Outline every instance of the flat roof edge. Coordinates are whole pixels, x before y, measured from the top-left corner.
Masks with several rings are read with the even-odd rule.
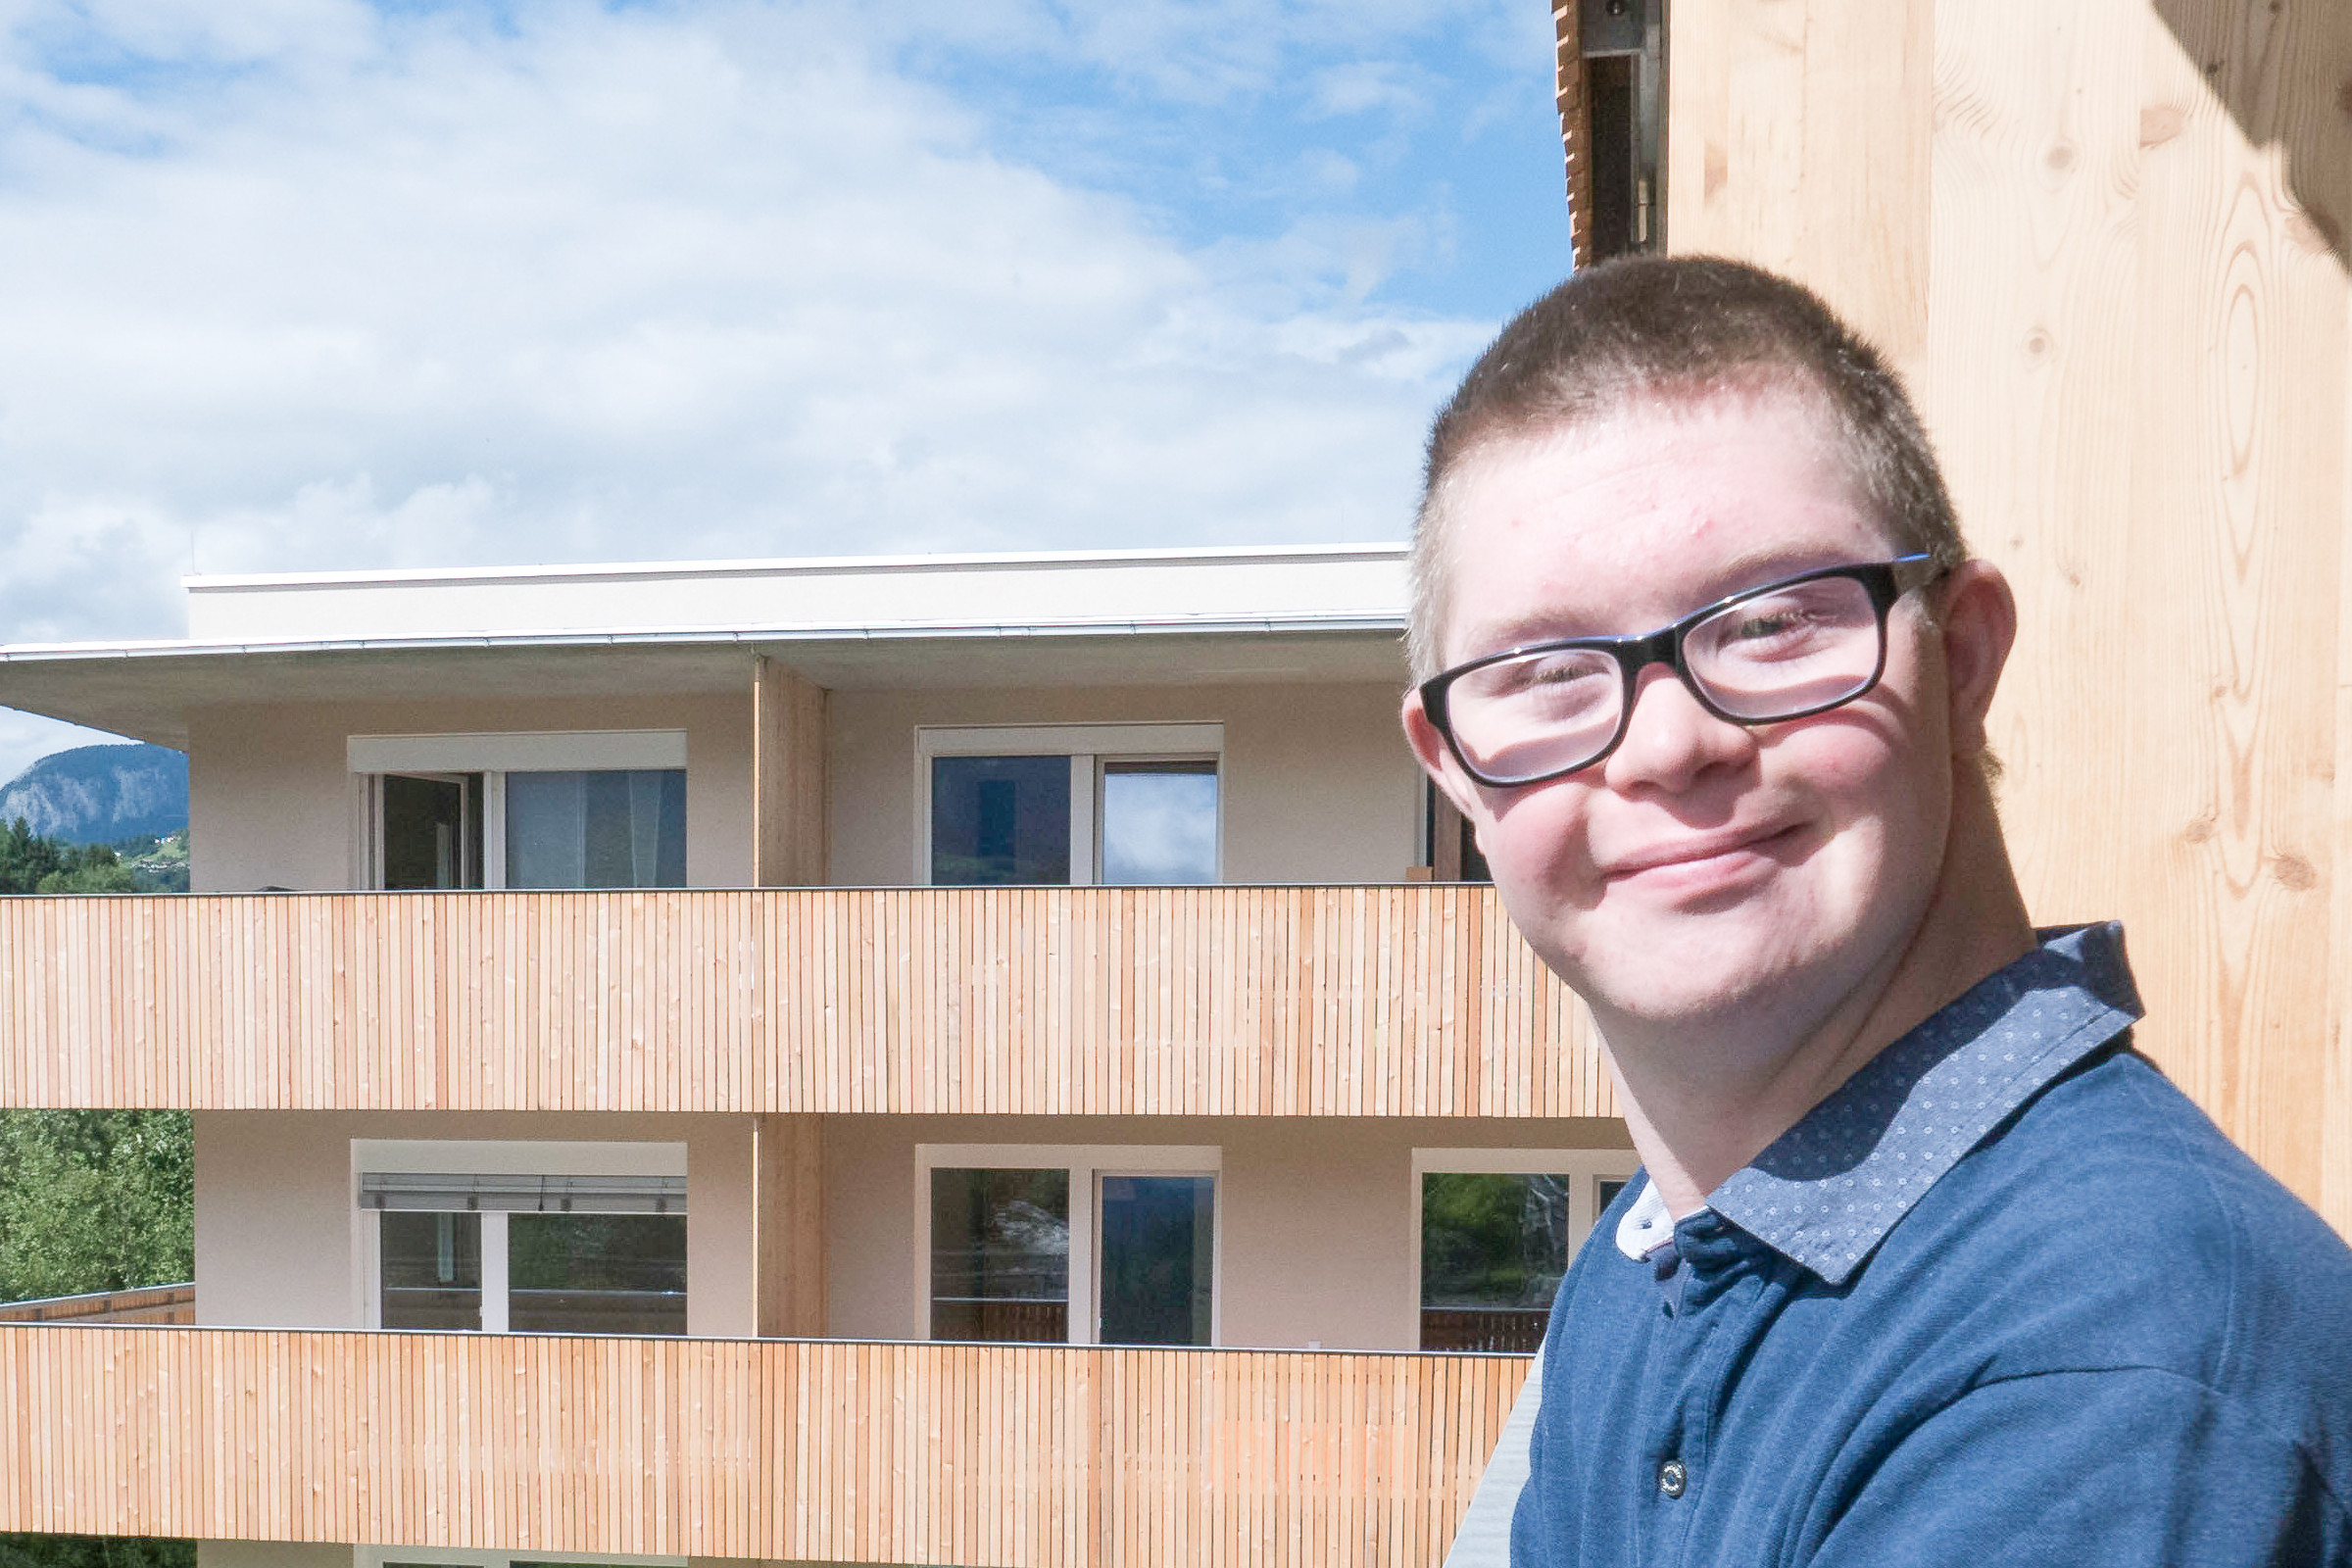
[[[774,643],[918,640],[1004,640],[1063,637],[1250,634],[1402,634],[1403,614],[1342,612],[1322,615],[1082,618],[1024,622],[807,623],[767,627],[722,628],[681,627],[587,629],[557,632],[494,632],[341,639],[150,640],[126,643],[66,643],[0,646],[0,663],[303,653],[620,646],[749,646]]]
[[[1217,546],[1118,549],[1071,552],[1025,552],[779,558],[756,560],[664,562],[448,568],[395,568],[320,573],[192,574],[180,579],[189,593],[364,586],[416,586],[550,581],[639,581],[710,576],[797,576],[858,573],[1098,567],[1104,565],[1298,564],[1404,560],[1409,548],[1400,542],[1238,548]]]

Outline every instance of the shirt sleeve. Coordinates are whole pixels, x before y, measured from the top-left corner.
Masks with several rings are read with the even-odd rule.
[[[1886,1564],[2073,1568],[2176,1564],[2200,1568],[2352,1568],[2346,1498],[2332,1494],[2313,1458],[2292,1438],[2263,1429],[2230,1401],[2191,1379],[2152,1368],[2042,1373],[1978,1386],[1915,1425],[1852,1470],[1841,1496],[1814,1499],[1815,1568],[1881,1568]]]

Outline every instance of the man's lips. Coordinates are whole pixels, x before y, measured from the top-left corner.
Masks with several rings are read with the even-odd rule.
[[[1741,852],[1762,852],[1798,830],[1796,824],[1779,823],[1675,838],[1608,857],[1597,864],[1603,879],[1618,880],[1649,871],[1698,864]]]

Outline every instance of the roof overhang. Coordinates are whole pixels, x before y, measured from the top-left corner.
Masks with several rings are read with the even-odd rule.
[[[485,698],[749,692],[752,658],[768,655],[830,689],[1402,681],[1403,551],[1379,546],[1259,551],[1099,552],[1081,556],[935,557],[190,579],[191,638],[128,643],[0,647],[0,704],[168,746],[185,747],[191,712],[209,707],[367,701],[458,691]]]

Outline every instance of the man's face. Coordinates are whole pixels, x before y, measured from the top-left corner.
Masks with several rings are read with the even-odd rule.
[[[1810,1029],[1909,943],[1936,886],[1951,816],[1951,750],[1940,648],[1914,593],[1889,612],[1886,671],[1874,690],[1841,709],[1803,719],[1746,728],[1709,715],[1665,664],[1642,672],[1623,744],[1598,764],[1549,783],[1492,790],[1470,783],[1408,703],[1416,746],[1472,821],[1502,897],[1531,944],[1602,1013],[1667,1024],[1751,1015],[1767,1036],[1777,1023]],[[1819,566],[1888,560],[1898,553],[1856,497],[1818,416],[1794,394],[1759,391],[1661,412],[1640,411],[1577,431],[1499,446],[1472,457],[1454,492],[1452,570],[1441,657],[1447,664],[1544,639],[1649,632],[1722,597]]]

